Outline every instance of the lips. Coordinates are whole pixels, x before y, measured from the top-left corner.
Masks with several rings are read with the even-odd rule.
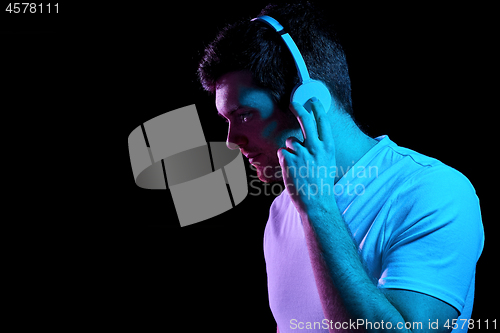
[[[260,153],[256,154],[252,154],[244,155],[248,158],[249,162],[249,163],[254,164],[254,160],[255,161],[257,157],[261,155]]]

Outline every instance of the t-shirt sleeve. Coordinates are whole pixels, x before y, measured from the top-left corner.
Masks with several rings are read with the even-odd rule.
[[[377,286],[381,288],[393,288],[410,290],[430,295],[455,307],[458,311],[462,312],[470,285],[474,278],[476,263],[483,249],[484,236],[478,197],[473,187],[467,178],[457,171],[445,165],[426,167],[426,168],[406,181],[393,197],[389,218],[386,222],[384,234],[385,239],[382,257],[381,275]]]

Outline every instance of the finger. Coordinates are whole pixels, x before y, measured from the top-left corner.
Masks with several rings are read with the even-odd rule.
[[[298,139],[297,138],[292,136],[292,137],[287,138],[285,142],[285,146],[288,148],[287,150],[292,152],[293,154],[297,155],[299,152],[301,148],[303,148],[302,142]]]
[[[282,147],[278,149],[277,154],[279,159],[286,157],[290,157],[296,155],[294,151],[287,147]]]
[[[294,114],[298,120],[299,123],[302,129],[303,134],[304,138],[304,144],[307,145],[307,141],[311,141],[312,143],[318,140],[318,133],[316,127],[314,123],[313,117],[303,106],[295,102],[291,104],[290,109]]]
[[[311,108],[315,117],[319,140],[324,141],[329,141],[332,134],[331,125],[328,117],[321,102],[317,98],[313,97],[310,101],[311,101]]]
[[[280,165],[282,169],[286,169],[288,164],[288,161],[295,155],[292,151],[291,153],[289,149],[290,148],[282,147],[277,150],[277,153]]]

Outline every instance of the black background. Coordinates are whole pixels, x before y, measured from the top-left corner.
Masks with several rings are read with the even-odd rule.
[[[19,227],[7,235],[12,246],[7,254],[12,280],[22,284],[16,290],[25,295],[15,309],[29,309],[41,314],[39,320],[52,324],[101,327],[151,327],[167,330],[174,326],[183,331],[199,331],[209,328],[224,332],[244,330],[275,332],[275,322],[269,309],[263,248],[263,232],[274,195],[255,196],[255,188],[239,206],[214,218],[180,229],[169,191],[144,190],[135,185],[129,159],[127,141],[129,133],[145,121],[176,108],[196,104],[207,141],[226,141],[226,125],[216,114],[213,97],[202,91],[195,72],[205,46],[213,39],[219,29],[243,15],[255,17],[267,2],[255,1],[249,3],[183,2],[167,5],[140,4],[92,5],[60,4],[59,14],[1,14],[4,127],[4,176],[10,194],[5,208],[14,210],[11,225]],[[413,5],[385,6],[336,3],[325,8],[334,21],[346,52],[352,82],[354,111],[358,120],[371,137],[387,134],[397,144],[436,158],[462,172],[472,182],[480,199],[485,233],[485,247],[477,266],[475,309],[471,317],[476,320],[496,319],[495,303],[500,298],[492,278],[496,271],[498,247],[494,239],[494,200],[497,196],[496,103],[492,103],[493,86],[497,86],[491,55],[494,50],[490,8],[417,6]],[[249,180],[254,176],[245,159]],[[95,320],[109,319],[94,325]],[[271,190],[260,184],[261,190]]]

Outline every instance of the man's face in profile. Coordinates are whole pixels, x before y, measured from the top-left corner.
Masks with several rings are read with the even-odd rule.
[[[239,71],[225,74],[217,81],[216,94],[216,106],[220,115],[226,118],[229,124],[228,133],[226,142],[229,148],[233,149],[238,148],[248,158],[250,163],[256,168],[259,179],[264,182],[282,181],[277,152],[278,148],[285,146],[285,142],[288,137],[294,136],[303,142],[303,137],[299,123],[290,110],[280,110],[275,103],[269,90],[263,89],[252,83],[252,74],[248,71]]]

